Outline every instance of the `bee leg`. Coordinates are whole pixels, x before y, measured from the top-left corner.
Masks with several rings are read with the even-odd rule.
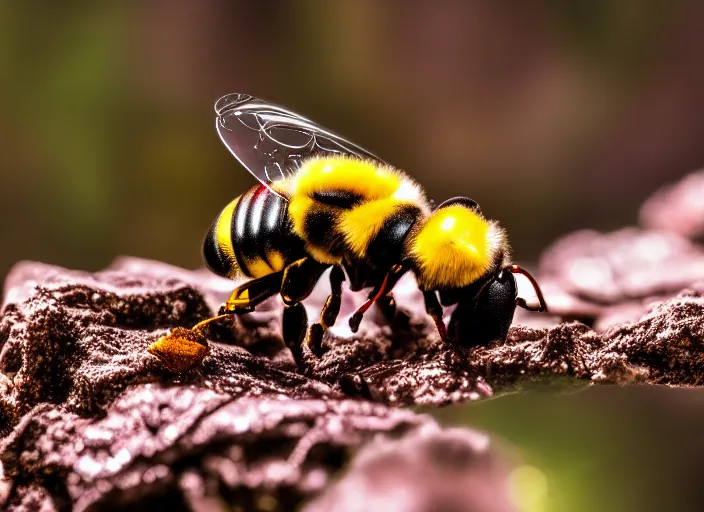
[[[305,338],[307,327],[307,314],[305,308],[301,302],[294,304],[285,306],[283,314],[282,331],[284,342],[287,348],[289,348],[297,365],[300,370],[304,369],[303,353],[302,346]]]
[[[381,284],[374,288],[370,294],[368,300],[349,318],[349,325],[352,332],[357,332],[364,314],[369,308],[373,304],[386,295],[390,293],[393,288],[404,274],[408,271],[408,267],[403,264],[398,265],[394,265],[384,278]]]
[[[447,330],[443,318],[443,310],[436,294],[434,291],[423,291],[426,311],[433,320],[440,336],[442,341],[446,344],[448,341]]]
[[[234,315],[253,311],[254,307],[275,294],[280,290],[281,282],[281,272],[248,281],[235,289],[228,300],[220,308],[219,314],[206,319],[198,323],[189,329],[175,328],[151,345],[148,351],[159,358],[167,368],[179,373],[186,371],[200,363],[207,353],[208,341],[207,332],[217,321]]]
[[[517,265],[514,264],[509,266],[505,269],[513,274],[522,274],[527,278],[533,287],[538,299],[538,306],[532,306],[528,305],[524,298],[516,298],[516,305],[521,307],[529,311],[538,312],[545,312],[549,311],[540,287],[535,279],[528,271]]]
[[[349,325],[352,332],[357,332],[363,316],[372,304],[385,294],[387,290],[388,273],[381,284],[372,290],[366,302],[360,307],[357,310],[349,319]]]
[[[233,291],[228,299],[220,308],[218,315],[244,313],[253,311],[256,306],[280,291],[281,287],[283,272],[279,272],[248,281],[239,286]]]
[[[281,286],[281,296],[285,304],[290,306],[302,301],[309,296],[323,273],[327,269],[329,265],[322,264],[309,257],[305,257],[295,261],[289,265],[283,270],[283,274]]]
[[[394,297],[392,293],[387,293],[379,298],[376,302],[376,306],[380,309],[385,320],[390,324],[394,322],[398,310],[396,302]]]
[[[284,269],[281,287],[281,297],[286,305],[283,317],[283,335],[285,344],[291,351],[296,362],[301,370],[304,366],[302,345],[308,328],[306,311],[301,301],[308,297],[323,273],[329,265],[322,264],[307,256],[292,263]]]
[[[319,357],[322,353],[322,340],[324,333],[330,326],[334,325],[340,310],[342,293],[342,284],[345,280],[345,275],[343,270],[338,264],[332,267],[330,278],[331,293],[328,297],[321,311],[320,321],[311,326],[307,342],[312,352]]]

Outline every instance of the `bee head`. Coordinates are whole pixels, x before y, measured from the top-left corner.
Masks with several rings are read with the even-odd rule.
[[[448,290],[466,287],[489,275],[496,273],[505,266],[509,250],[505,232],[495,221],[488,220],[483,216],[477,203],[469,198],[457,197],[446,201],[439,205],[409,240],[408,252],[420,287],[425,290]]]

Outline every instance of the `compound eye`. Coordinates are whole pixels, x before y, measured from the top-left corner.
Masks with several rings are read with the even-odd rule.
[[[481,209],[478,203],[472,199],[467,197],[455,197],[447,200],[442,203],[436,207],[436,210],[442,208],[447,207],[453,205],[460,205],[465,207],[478,213],[481,213]]]

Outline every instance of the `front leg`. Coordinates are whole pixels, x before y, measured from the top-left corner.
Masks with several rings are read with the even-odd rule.
[[[286,306],[283,315],[282,327],[284,342],[291,352],[300,370],[304,368],[303,353],[302,347],[307,329],[307,314],[301,301],[308,297],[328,265],[322,264],[307,256],[292,263],[284,269],[281,287],[281,296]]]
[[[448,343],[448,336],[446,327],[443,318],[443,309],[439,301],[435,291],[423,291],[423,295],[425,303],[425,308],[427,313],[433,320],[441,339],[444,343]]]

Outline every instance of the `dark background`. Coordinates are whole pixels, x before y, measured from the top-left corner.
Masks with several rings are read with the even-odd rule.
[[[213,102],[228,92],[246,92],[285,105],[345,135],[416,177],[437,200],[460,194],[471,196],[508,228],[518,259],[531,262],[554,237],[580,227],[607,229],[635,222],[638,204],[657,187],[699,167],[704,161],[704,64],[704,3],[695,1],[641,3],[637,1],[543,2],[385,2],[363,1],[275,2],[187,1],[39,3],[7,0],[0,3],[0,163],[0,214],[3,219],[0,273],[20,259],[37,259],[76,268],[99,269],[120,253],[155,258],[190,267],[200,266],[200,239],[218,211],[252,181],[222,146],[214,130]]]
[[[192,268],[200,266],[200,237],[223,206],[253,182],[220,143],[214,129],[213,102],[226,93],[245,92],[285,105],[352,139],[417,178],[437,201],[458,194],[471,196],[508,229],[518,260],[534,262],[543,248],[561,234],[584,227],[606,230],[636,222],[638,206],[654,189],[700,167],[704,161],[704,29],[704,3],[696,0],[671,2],[605,1],[465,2],[375,1],[253,2],[167,0],[140,2],[32,2],[0,1],[0,199],[1,233],[0,276],[19,260],[33,259],[79,269],[99,269],[121,254],[153,258]],[[623,446],[645,450],[669,423],[683,428],[693,422],[676,404],[690,411],[688,398],[673,401],[671,395],[636,391],[625,400],[560,396],[545,403],[545,395],[526,394],[485,402],[460,417],[494,430],[525,449],[537,470],[523,475],[538,490],[543,473],[546,492],[541,498],[523,498],[524,510],[643,510],[668,496],[681,495],[689,462],[704,451],[687,449],[683,436],[674,435],[660,452],[671,458],[631,458]],[[677,463],[655,485],[649,479],[638,506],[628,482],[645,482],[647,462],[662,469],[673,456]],[[529,427],[541,432],[567,431],[562,445],[574,450],[554,450],[555,436],[521,436]],[[587,411],[597,427],[586,437],[576,411]],[[605,471],[614,459],[633,461],[628,470]],[[643,410],[656,411],[641,423]]]

